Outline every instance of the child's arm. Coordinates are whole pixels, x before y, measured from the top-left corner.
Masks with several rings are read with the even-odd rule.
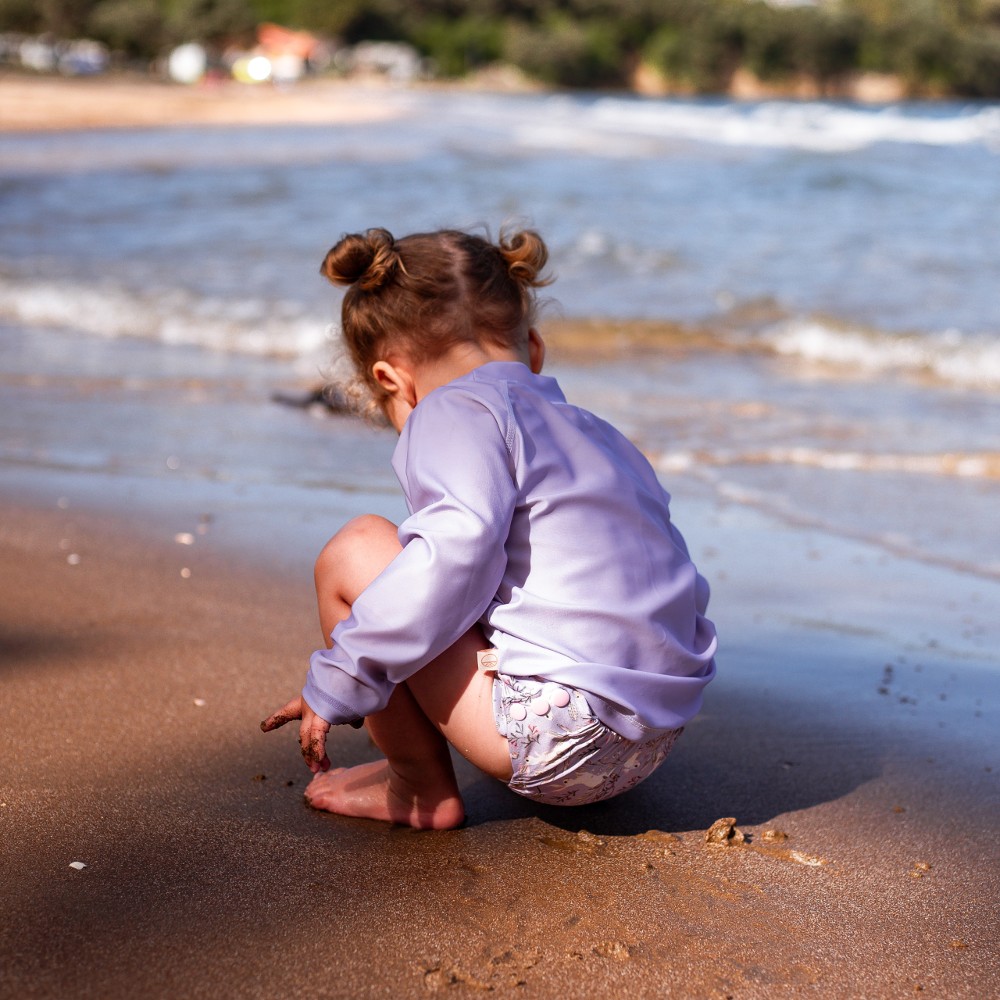
[[[311,710],[301,696],[297,696],[262,722],[259,726],[263,732],[269,732],[281,727],[291,720],[300,719],[299,739],[302,754],[311,771],[315,773],[328,770],[332,765],[326,753],[326,739],[331,725]]]
[[[497,594],[506,565],[506,543],[517,501],[517,490],[507,438],[505,413],[497,405],[492,408],[465,389],[443,387],[422,400],[406,424],[393,460],[412,513],[397,531],[402,550],[353,602],[350,616],[335,625],[331,646],[313,653],[302,698],[332,724],[348,723],[384,710],[394,689],[451,646],[479,620]]]

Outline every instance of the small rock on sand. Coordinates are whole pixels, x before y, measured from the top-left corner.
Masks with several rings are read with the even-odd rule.
[[[707,843],[720,846],[731,846],[745,843],[745,835],[736,826],[736,817],[727,817],[715,821],[707,831],[705,837]]]

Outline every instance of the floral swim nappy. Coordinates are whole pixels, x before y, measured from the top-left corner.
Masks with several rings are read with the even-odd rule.
[[[499,733],[507,737],[513,770],[510,790],[536,801],[557,805],[583,805],[608,799],[630,789],[654,772],[670,751],[683,729],[664,731],[642,741],[631,741],[616,733],[595,716],[583,693],[574,689],[535,677],[514,677],[498,673],[494,676],[493,693],[495,716]]]

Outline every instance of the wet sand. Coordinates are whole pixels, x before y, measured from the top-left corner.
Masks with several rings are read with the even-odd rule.
[[[8,996],[420,996],[441,991],[525,996],[756,997],[803,995],[983,997],[1000,989],[995,908],[1000,880],[995,732],[996,680],[902,656],[887,670],[879,636],[845,634],[815,621],[747,634],[730,619],[724,666],[701,715],[658,775],[619,801],[576,810],[537,809],[460,763],[469,823],[455,832],[425,833],[313,812],[301,800],[306,774],[289,734],[262,735],[256,722],[297,687],[316,637],[308,568],[281,573],[240,560],[205,534],[186,546],[160,520],[43,504],[6,502],[0,522],[0,759],[0,849],[5,870],[0,945],[0,994]],[[332,736],[331,757],[345,765],[373,758],[365,734],[342,728]],[[745,842],[707,843],[705,831],[721,817],[734,817]],[[736,552],[730,563],[730,597],[748,598]],[[782,678],[811,670],[797,690]],[[741,622],[767,614],[763,600]]]

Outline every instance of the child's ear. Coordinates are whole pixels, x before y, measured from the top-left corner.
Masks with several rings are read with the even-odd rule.
[[[544,342],[539,332],[533,326],[528,333],[528,342],[529,364],[530,370],[535,374],[539,374],[542,370],[544,363],[546,351]]]
[[[386,393],[413,408],[417,403],[415,382],[412,375],[406,367],[393,364],[383,359],[374,363],[372,367],[372,374],[375,380]]]

